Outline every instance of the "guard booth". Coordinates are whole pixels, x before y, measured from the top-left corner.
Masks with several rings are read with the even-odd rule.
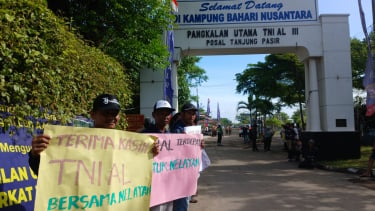
[[[324,160],[360,158],[360,134],[354,130],[354,113],[352,87],[352,77],[350,49],[350,37],[348,19],[348,14],[335,15],[318,13],[318,0],[275,0],[265,1],[255,0],[251,1],[243,0],[204,1],[196,0],[184,0],[179,2],[179,10],[176,16],[176,22],[179,26],[174,31],[174,63],[172,67],[172,85],[174,92],[172,104],[177,109],[177,73],[178,63],[181,57],[189,55],[203,56],[208,55],[268,54],[273,53],[295,53],[305,65],[305,102],[307,111],[306,131],[302,133],[303,140],[314,139],[319,147],[319,159]],[[152,104],[158,99],[163,98],[163,72],[142,71],[141,76],[141,113],[150,116]]]

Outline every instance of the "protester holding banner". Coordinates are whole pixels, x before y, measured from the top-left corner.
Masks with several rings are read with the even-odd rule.
[[[120,117],[120,113],[121,107],[117,97],[115,95],[107,94],[101,94],[94,99],[92,112],[91,110],[90,115],[94,122],[94,127],[97,128],[115,129],[115,128],[119,121]],[[32,138],[32,148],[29,154],[29,164],[34,173],[38,174],[40,159],[40,153],[45,150],[48,146],[49,142],[51,138],[46,135],[40,135]],[[159,151],[159,148],[156,143],[153,148],[153,154],[157,155]]]
[[[176,110],[171,107],[171,106],[169,102],[164,100],[158,100],[154,105],[152,115],[155,121],[154,124],[151,124],[142,131],[140,132],[145,133],[168,133],[170,132],[166,128],[170,121],[172,112]],[[150,208],[150,211],[173,211],[173,201],[170,201]]]
[[[140,132],[145,133],[164,133],[168,132],[166,126],[169,124],[171,117],[172,112],[176,110],[171,107],[171,106],[169,102],[164,100],[158,100],[154,105],[152,115],[155,121],[154,123],[149,125]]]
[[[172,133],[185,133],[185,127],[191,126],[195,125],[195,121],[197,113],[197,109],[193,104],[189,103],[185,104],[184,104],[181,110],[180,119],[175,123],[173,128],[171,128]],[[174,211],[187,211],[188,209],[189,201],[195,204],[197,201],[193,196],[190,200],[189,197],[186,197],[175,200],[174,201]],[[202,140],[202,147],[204,147],[204,143]]]
[[[171,129],[172,132],[175,133],[184,133],[184,128],[186,127],[195,125],[195,121],[197,113],[197,107],[190,103],[186,103],[188,104],[184,104],[181,110],[180,116],[178,121],[175,123]]]

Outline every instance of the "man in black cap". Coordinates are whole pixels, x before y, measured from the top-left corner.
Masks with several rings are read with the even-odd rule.
[[[95,98],[92,111],[91,110],[90,115],[94,122],[94,127],[97,128],[103,128],[114,129],[116,126],[119,120],[120,116],[119,114],[120,110],[120,104],[116,96],[109,94],[101,94]]]
[[[114,129],[119,121],[120,117],[120,111],[121,107],[119,102],[116,96],[109,94],[101,94],[95,98],[92,111],[90,113],[92,119],[93,119],[95,128],[99,128]],[[47,135],[42,134],[37,136],[32,139],[32,148],[29,154],[29,163],[30,167],[37,176],[38,174],[39,167],[40,161],[40,153],[47,148],[51,138]],[[152,151],[155,157],[159,152],[159,145],[155,142]]]
[[[195,121],[198,109],[191,103],[187,103],[183,105],[183,106],[180,113],[180,120],[177,121],[173,128],[171,128],[171,132],[174,133],[185,133],[184,128],[186,127],[195,125]],[[195,199],[189,199],[189,197],[185,197],[178,199],[174,200],[173,205],[175,211],[187,211],[188,209],[189,201],[196,204],[197,200]]]
[[[91,118],[93,119],[95,128],[101,128],[114,129],[119,121],[120,115],[119,115],[121,107],[119,102],[116,96],[109,94],[101,94],[95,98],[93,104],[93,108],[90,113]],[[50,137],[45,134],[34,137],[32,140],[32,148],[29,154],[29,164],[34,173],[38,175],[39,166],[40,162],[40,153],[47,148],[50,141]]]
[[[184,127],[192,126],[195,125],[195,121],[198,109],[197,111],[197,109],[194,105],[190,103],[185,103],[187,104],[184,104],[181,110],[180,119],[174,126],[171,130],[174,133],[184,133]]]

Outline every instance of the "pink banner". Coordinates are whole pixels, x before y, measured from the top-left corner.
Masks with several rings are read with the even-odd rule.
[[[150,207],[177,199],[195,194],[197,189],[197,183],[201,158],[201,142],[203,138],[203,134],[151,134],[154,136],[158,137],[160,148],[160,153],[153,159],[153,169]]]

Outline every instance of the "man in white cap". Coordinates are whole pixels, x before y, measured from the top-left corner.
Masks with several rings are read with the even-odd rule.
[[[151,124],[148,125],[145,129],[140,132],[143,133],[167,133],[170,131],[167,131],[166,126],[168,125],[172,115],[171,115],[173,111],[176,111],[171,106],[169,102],[164,100],[158,100],[154,105],[152,115],[155,121],[155,123]],[[173,201],[170,201],[150,208],[150,211],[173,211]]]
[[[169,102],[164,100],[159,100],[154,104],[154,108],[152,114],[152,115],[155,121],[154,124],[151,124],[141,132],[144,133],[163,133],[167,132],[166,127],[169,123],[171,116],[172,112],[176,110],[171,107],[171,106]]]

